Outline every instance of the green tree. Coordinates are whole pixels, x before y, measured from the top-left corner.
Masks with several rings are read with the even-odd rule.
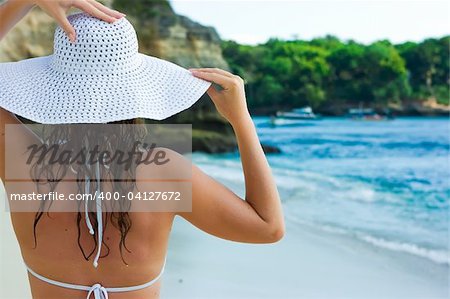
[[[424,99],[430,97],[436,97],[440,102],[448,104],[449,96],[449,69],[450,35],[439,39],[427,39],[421,43],[416,43],[408,42],[397,46],[401,56],[405,59],[409,74],[409,79],[413,92],[414,97]]]

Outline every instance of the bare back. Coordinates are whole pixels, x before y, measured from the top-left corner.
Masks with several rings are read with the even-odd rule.
[[[55,212],[43,215],[36,228],[37,246],[35,246],[33,231],[35,212],[11,212],[11,219],[23,258],[27,265],[37,273],[43,273],[46,277],[58,281],[81,285],[91,285],[98,283],[108,287],[118,287],[140,285],[153,279],[160,273],[166,255],[169,236],[175,213],[166,212],[130,212],[131,228],[126,238],[126,246],[130,251],[122,250],[122,256],[119,249],[119,243],[121,239],[120,231],[107,222],[103,239],[106,245],[102,249],[100,262],[98,268],[92,267],[92,256],[89,261],[85,259],[78,245],[77,212]],[[29,275],[33,298],[85,298],[85,292],[66,289],[50,285]],[[160,284],[159,282],[143,290],[124,293],[116,293],[110,294],[110,298],[159,298]],[[87,253],[91,252],[95,247],[95,243],[86,226],[80,224],[80,243]],[[6,124],[20,124],[15,117],[3,109],[0,113],[2,135]],[[36,141],[34,136],[24,130],[24,134],[15,137],[15,146],[20,147]],[[26,164],[23,158],[13,162],[16,167],[14,171],[25,177],[30,173],[30,165]],[[59,184],[54,191],[65,195],[77,193],[76,184]],[[21,188],[23,193],[38,192],[34,182],[21,182]],[[3,159],[5,149],[4,140],[0,149],[1,162],[0,167],[5,168]],[[11,193],[6,184],[6,193]],[[138,171],[137,176],[142,175],[142,171]],[[5,180],[4,174],[1,180]],[[76,179],[68,177],[64,179]],[[19,191],[15,188],[14,192]]]

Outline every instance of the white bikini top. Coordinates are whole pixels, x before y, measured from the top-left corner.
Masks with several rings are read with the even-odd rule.
[[[165,259],[162,269],[159,274],[155,278],[148,282],[144,284],[134,286],[126,287],[116,287],[112,288],[108,287],[107,288],[98,283],[91,286],[88,286],[66,283],[50,279],[38,274],[26,265],[28,272],[37,278],[49,284],[69,289],[76,290],[84,291],[88,292],[86,299],[90,299],[93,294],[94,299],[108,299],[108,293],[114,293],[135,291],[143,289],[149,287],[159,280],[163,273],[165,268],[166,260]]]

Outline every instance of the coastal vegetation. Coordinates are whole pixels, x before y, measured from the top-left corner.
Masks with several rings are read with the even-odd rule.
[[[400,109],[411,104],[423,103],[431,99],[438,105],[449,105],[449,54],[450,36],[427,39],[419,43],[411,42],[393,44],[387,40],[378,41],[368,45],[361,44],[352,40],[342,41],[332,35],[307,41],[271,39],[265,43],[257,45],[242,45],[232,41],[222,41],[222,47],[224,56],[230,66],[231,70],[246,79],[249,107],[255,112],[268,113],[281,109],[287,109],[308,105],[321,112],[332,114],[341,114],[349,107],[360,105],[381,109],[391,108]]]

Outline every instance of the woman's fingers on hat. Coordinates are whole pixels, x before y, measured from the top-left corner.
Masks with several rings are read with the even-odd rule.
[[[106,6],[100,3],[95,0],[88,0],[89,2],[99,10],[108,15],[117,19],[119,19],[125,16],[125,14],[121,13]]]
[[[116,21],[118,19],[116,18],[111,16],[101,11],[89,2],[85,0],[75,0],[73,6],[74,6],[82,10],[90,15],[106,22],[112,23]]]
[[[195,68],[190,70],[196,70],[206,72],[213,73],[217,73],[228,77],[232,77],[235,76],[231,73],[225,70],[217,68]]]
[[[190,69],[191,72],[195,77],[203,79],[207,81],[215,83],[219,85],[224,89],[228,89],[228,87],[232,85],[232,77],[228,77],[218,73],[210,72],[198,71],[194,69]]]
[[[61,11],[62,12],[57,13],[53,16],[62,29],[63,29],[70,40],[73,44],[76,40],[76,34],[75,30],[68,20],[66,15],[65,12]]]

